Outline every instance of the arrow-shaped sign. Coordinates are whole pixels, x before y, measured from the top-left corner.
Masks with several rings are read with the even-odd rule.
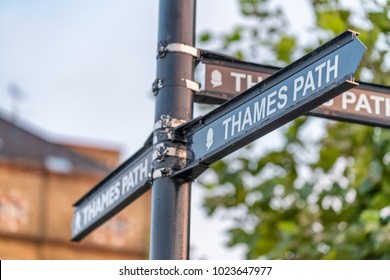
[[[126,206],[150,189],[149,175],[151,171],[152,157],[152,142],[150,138],[146,145],[120,166],[78,201],[74,205],[75,209],[72,226],[72,241],[79,241],[104,222],[116,214]]]
[[[337,96],[333,99],[315,108],[306,114],[318,117],[368,125],[390,128],[390,87],[386,86],[357,81],[359,85]],[[202,91],[195,93],[195,101],[200,103],[215,104],[222,104],[229,100],[280,70],[282,68],[246,62],[223,57],[205,58],[201,59],[205,66],[205,79],[204,83],[205,87]]]
[[[276,73],[248,90],[217,108],[203,117],[177,128],[177,132],[184,134],[187,140],[187,148],[192,154],[192,160],[188,162],[187,167],[174,175],[185,175],[195,178],[203,171],[205,167],[301,115],[311,110],[343,92],[357,85],[354,81],[354,75],[361,60],[366,48],[357,38],[355,32],[347,31]]]
[[[390,128],[390,87],[360,82],[359,85],[351,90],[347,91],[307,113],[309,115],[337,120],[338,121],[344,121],[367,125],[376,126],[386,128]]]

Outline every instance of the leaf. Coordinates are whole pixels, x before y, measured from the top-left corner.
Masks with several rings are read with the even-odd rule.
[[[299,230],[297,223],[296,225],[296,222],[289,220],[286,220],[278,222],[277,226],[278,228],[282,233],[282,234],[285,233],[289,235],[296,234],[300,231]]]
[[[244,55],[242,51],[239,50],[235,52],[233,56],[241,60],[245,59],[244,58]]]
[[[295,46],[296,42],[295,38],[288,36],[282,36],[277,44],[276,43],[275,50],[276,50],[278,55],[278,59],[287,63],[291,63],[291,53],[293,49]]]
[[[369,192],[373,190],[375,186],[375,183],[371,180],[367,178],[366,178],[360,186],[359,185],[358,191],[360,195],[365,195],[369,194]]]
[[[322,29],[330,30],[335,34],[339,34],[348,29],[343,18],[345,16],[345,12],[342,16],[339,11],[331,10],[326,10],[328,11],[319,12],[317,22],[319,27],[324,28]]]
[[[205,32],[203,33],[199,36],[199,40],[204,43],[205,42],[207,42],[211,40],[212,36],[213,35],[209,32]]]
[[[363,222],[364,226],[366,232],[370,232],[378,230],[379,228],[380,217],[379,212],[378,210],[365,210],[360,216],[360,220]]]
[[[243,30],[242,27],[236,27],[233,31],[233,32],[224,36],[224,48],[225,48],[229,47],[232,43],[240,41],[241,37],[242,39],[242,34],[241,34]]]
[[[385,207],[389,205],[390,205],[390,197],[387,195],[380,192],[373,196],[373,197],[371,201],[370,206],[371,207],[375,209],[380,209]]]
[[[204,206],[206,207],[208,216],[209,215],[212,215],[218,207],[222,207],[223,206],[227,207],[228,205],[226,204],[227,200],[224,196],[212,196],[214,197],[209,197],[204,200]]]
[[[302,117],[296,118],[286,130],[284,134],[286,137],[289,143],[292,141],[297,141],[298,137],[298,134],[301,128],[306,122],[308,118],[303,116]]]
[[[230,247],[244,242],[248,239],[248,235],[249,236],[247,232],[241,228],[234,228],[228,231],[231,236],[231,239],[228,244]]]
[[[302,200],[306,201],[309,196],[312,192],[313,188],[313,184],[306,182],[303,187],[297,190],[297,191],[299,195]]]
[[[383,32],[390,32],[390,27],[388,15],[385,14],[387,13],[379,12],[370,12],[372,13],[368,13],[368,18],[369,18],[371,22],[378,26],[381,30]]]
[[[341,156],[340,149],[336,146],[327,145],[327,146],[320,150],[320,158],[321,160],[313,164],[313,168],[320,167],[325,171],[327,171],[332,168],[337,159]]]

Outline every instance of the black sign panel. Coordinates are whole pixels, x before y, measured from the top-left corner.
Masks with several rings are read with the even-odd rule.
[[[205,89],[195,95],[195,101],[200,103],[217,104],[221,104],[235,97],[280,70],[281,68],[239,61],[232,62],[214,59],[203,59],[202,62],[205,63],[205,79],[204,81]]]
[[[319,117],[323,117],[340,121],[345,121],[362,124],[387,128],[390,128],[390,87],[383,86],[359,82],[358,86],[317,107],[307,114]]]
[[[121,210],[148,190],[150,189],[149,175],[151,171],[152,157],[153,150],[151,143],[139,151],[120,166],[77,202],[74,205],[75,209],[72,226],[72,241],[79,241],[89,233]]]
[[[188,150],[192,152],[192,159],[184,170],[178,173],[188,172],[195,177],[199,171],[193,171],[196,167],[210,164],[305,113],[356,85],[353,81],[354,74],[361,60],[366,48],[357,38],[355,33],[348,30],[334,39],[266,79],[233,99],[225,103],[205,116],[191,123],[178,128],[183,134],[187,135]]]
[[[359,85],[354,88],[315,108],[306,114],[309,115],[336,120],[382,127],[390,128],[390,87],[361,82],[358,81]],[[196,94],[196,101],[201,103],[216,104],[221,104],[233,98],[254,85],[255,81],[259,82],[267,78],[281,69],[281,68],[239,61],[226,61],[215,59],[204,59],[205,66],[205,90]]]

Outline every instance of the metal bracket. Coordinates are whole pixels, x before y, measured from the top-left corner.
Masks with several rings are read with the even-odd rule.
[[[183,79],[185,83],[187,88],[190,89],[195,92],[199,92],[200,90],[200,84],[194,81],[186,79]]]
[[[152,90],[155,96],[156,95],[157,95],[159,90],[164,87],[175,86],[181,86],[189,89],[195,92],[199,92],[200,90],[200,84],[194,81],[184,78],[168,78],[164,79],[160,78],[158,78],[153,82],[152,86]]]
[[[161,130],[158,132],[154,133],[153,138],[153,144],[156,144],[163,141],[172,141],[175,139],[173,129],[169,128],[164,129],[166,130]]]
[[[169,168],[160,168],[162,169],[157,169],[152,171],[149,176],[150,176],[149,180],[152,181],[157,178],[166,177],[167,177],[171,176],[172,172],[173,171]]]
[[[161,115],[160,118],[160,120],[155,123],[154,126],[154,130],[165,128],[174,128],[186,122],[185,120],[181,120],[172,118],[170,115]]]
[[[158,58],[162,58],[166,56],[167,52],[176,52],[189,54],[192,56],[196,58],[200,57],[200,50],[192,46],[180,43],[173,43],[167,44],[167,42],[159,42],[158,50],[158,54],[157,56]]]
[[[159,144],[157,144],[154,151],[153,152],[153,158],[152,156],[153,161],[156,160],[157,162],[161,162],[164,161],[166,156],[176,157],[186,160],[187,158],[187,151],[185,150],[172,147],[165,146],[164,142]]]
[[[152,93],[153,91],[154,95],[157,95],[159,88],[160,90],[163,86],[163,82],[162,79],[157,79],[153,82],[152,87]]]
[[[175,128],[182,125],[187,122],[185,120],[173,119],[171,116],[167,115],[162,115],[161,117],[160,115],[160,120],[155,123],[153,129],[153,144],[155,145],[161,142],[165,142],[167,141],[171,142],[176,141],[176,142],[185,143],[186,141],[182,134],[178,133],[175,132]]]

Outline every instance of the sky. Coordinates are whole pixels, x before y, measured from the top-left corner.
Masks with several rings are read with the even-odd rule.
[[[123,161],[139,149],[152,130],[154,115],[154,99],[150,89],[156,76],[156,55],[158,11],[158,1],[94,0],[70,0],[66,1],[40,0],[1,0],[0,5],[0,113],[9,116],[16,112],[19,123],[27,124],[49,140],[58,141],[65,141],[120,148]],[[191,258],[226,259],[239,259],[244,257],[242,247],[227,251],[224,247],[227,237],[223,230],[226,226],[222,212],[209,221],[200,206],[203,193],[199,186],[194,183],[192,197],[191,240]],[[197,33],[204,31],[222,32],[230,30],[232,26],[244,20],[239,14],[236,0],[197,0]],[[297,9],[304,12],[307,7],[305,0],[287,1],[279,0],[275,3],[284,3],[294,30],[301,30],[311,19],[300,20]],[[9,92],[12,84],[16,85],[22,93],[15,111]]]

